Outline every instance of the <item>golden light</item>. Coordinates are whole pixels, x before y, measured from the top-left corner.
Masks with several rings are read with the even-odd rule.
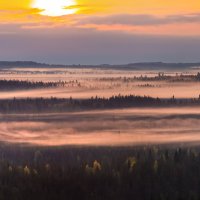
[[[35,0],[32,5],[33,8],[37,8],[43,10],[39,13],[42,15],[53,16],[51,17],[58,16],[73,14],[77,11],[77,9],[72,7],[76,5],[76,4],[74,0]]]

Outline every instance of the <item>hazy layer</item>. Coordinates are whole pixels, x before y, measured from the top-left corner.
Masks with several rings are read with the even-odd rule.
[[[135,77],[146,76],[150,77],[158,75],[158,71],[145,71],[111,70],[89,69],[43,69],[39,68],[31,69],[33,68],[27,69],[18,68],[14,69],[0,70],[0,79],[11,79],[35,81],[66,81],[65,87],[55,88],[57,89],[52,89],[20,91],[0,92],[0,98],[10,98],[17,97],[21,98],[32,97],[49,97],[53,96],[56,97],[69,98],[70,96],[74,98],[89,98],[92,96],[109,97],[113,95],[117,95],[120,93],[124,95],[129,94],[142,95],[140,96],[146,95],[154,97],[158,97],[169,98],[174,95],[178,98],[195,98],[199,96],[200,90],[200,82],[177,82],[155,81],[135,81],[137,80],[126,81],[126,79]],[[181,72],[171,71],[165,72],[165,74],[174,76],[178,73],[179,74],[195,74],[198,72],[194,70],[189,72]]]
[[[200,142],[200,110],[197,108],[165,108],[161,109],[126,109],[118,110],[96,111],[76,113],[30,115],[0,115],[0,140],[5,142],[20,143],[39,145],[49,145],[53,146],[58,145],[129,145],[159,143],[192,142]],[[17,69],[0,70],[0,79],[11,79],[35,81],[66,81],[65,87],[61,87],[52,89],[26,90],[5,92],[0,92],[0,98],[11,98],[16,97],[20,98],[33,97],[58,97],[69,98],[70,96],[74,98],[90,98],[91,96],[108,97],[120,94],[124,95],[129,94],[142,95],[148,95],[154,97],[170,98],[174,95],[178,98],[197,98],[200,93],[200,82],[180,82],[154,81],[136,81],[130,78],[141,76],[156,76],[158,72],[154,71],[140,71],[85,69],[25,69],[15,68]],[[192,74],[196,74],[198,71],[182,72],[178,72],[173,71],[165,73],[174,76],[178,73]],[[127,82],[127,78],[131,79]]]
[[[5,142],[20,143],[39,145],[48,145],[52,146],[63,145],[130,145],[164,143],[181,143],[200,142],[200,111],[194,107],[193,109],[187,108],[174,108],[166,109],[127,109],[119,110],[99,111],[87,112],[56,114],[28,115],[0,115],[0,140]]]

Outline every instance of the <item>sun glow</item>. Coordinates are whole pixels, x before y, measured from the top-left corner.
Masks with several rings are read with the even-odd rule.
[[[76,4],[74,0],[35,0],[32,5],[33,8],[41,9],[42,11],[41,10],[40,14],[50,16],[61,16],[65,15],[74,14],[77,10],[77,9],[72,7],[76,5]]]

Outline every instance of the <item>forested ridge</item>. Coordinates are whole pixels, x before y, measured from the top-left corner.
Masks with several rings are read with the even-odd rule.
[[[122,95],[116,95],[118,96],[113,96],[109,98],[93,97],[86,99],[74,99],[70,97],[69,99],[63,98],[27,98],[19,99],[15,98],[11,99],[0,99],[0,113],[14,113],[39,112],[37,113],[44,112],[55,112],[78,111],[82,110],[103,109],[125,108],[138,107],[151,107],[174,106],[200,106],[200,98],[186,99],[177,99],[174,97],[167,99],[154,98],[147,96],[142,96],[128,95],[124,96]]]

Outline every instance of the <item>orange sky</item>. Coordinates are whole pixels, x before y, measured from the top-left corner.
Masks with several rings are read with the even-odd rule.
[[[75,0],[75,4],[80,6],[82,7],[81,9],[83,13],[87,13],[86,8],[89,10],[93,13],[99,12],[101,9],[104,14],[110,14],[111,12],[116,13],[121,13],[126,12],[139,14],[137,13],[152,13],[150,14],[157,13],[163,14],[188,13],[199,12],[200,6],[200,2],[197,0],[190,0],[192,1],[184,0],[167,0],[169,1],[163,0],[124,0],[123,2],[118,0],[106,0],[108,1],[97,0],[93,1],[89,0]],[[30,9],[32,4],[33,4],[34,0],[10,0],[8,1],[4,0],[0,0],[0,5],[1,9],[15,9],[17,10],[25,8]],[[52,0],[46,0],[48,3],[54,1]],[[58,3],[59,0],[57,0]]]
[[[151,48],[146,46],[151,44],[141,39],[142,45],[136,50],[140,58],[136,57],[135,60],[140,61],[146,50],[147,60],[158,60],[163,58],[166,60],[180,60],[187,58],[186,60],[192,60],[199,58],[197,47],[193,47],[198,44],[200,33],[200,0],[125,0],[53,0],[0,0],[0,38],[5,44],[2,50],[7,50],[6,59],[10,56],[11,49],[17,50],[12,55],[17,59],[37,59],[41,61],[36,54],[36,48],[39,53],[38,47],[32,42],[33,38],[38,41],[38,45],[50,37],[54,37],[54,40],[49,40],[45,42],[43,51],[47,56],[53,59],[53,55],[58,54],[57,61],[64,60],[61,62],[69,61],[63,51],[69,50],[68,46],[63,46],[64,42],[70,41],[70,60],[73,56],[72,62],[87,62],[91,60],[91,54],[96,56],[95,61],[105,59],[114,61],[117,57],[122,63],[122,57],[126,62],[127,58],[123,57],[123,53],[135,52],[135,46],[130,41],[136,40],[134,36],[140,36],[140,38],[144,36],[153,36],[158,46],[156,52],[151,53]],[[170,39],[172,37],[185,38],[189,41],[182,40],[188,44],[183,45],[178,38],[174,43],[170,43],[174,45],[173,50],[177,48],[180,53],[180,58],[171,53],[171,48],[165,48],[168,43],[166,38]],[[53,53],[49,56],[51,49],[48,45],[56,46],[52,42],[59,39],[59,45],[56,44],[60,50]],[[19,36],[23,37],[19,45],[24,44],[23,53],[19,54],[16,44],[19,43]],[[113,40],[112,46],[107,47],[108,42],[104,44],[99,37],[106,36],[105,41]],[[86,53],[82,46],[83,41],[89,44],[86,57],[82,55]],[[190,46],[191,49],[183,53],[183,46]],[[127,40],[128,37],[130,42],[126,41],[127,46],[118,42]],[[125,47],[122,53],[115,47],[116,43],[118,48]],[[80,60],[77,61],[75,54],[80,55]],[[131,53],[128,60],[132,61]],[[160,41],[161,36],[166,41]],[[32,46],[26,49],[30,42]],[[33,56],[23,56],[28,53]],[[159,53],[163,51],[162,57]],[[26,40],[24,36],[29,37]],[[192,38],[196,38],[197,42]],[[104,55],[107,50],[108,52]]]
[[[53,1],[56,5],[60,0],[55,1],[53,0],[12,0],[8,1],[4,0],[0,0],[1,15],[0,16],[0,23],[4,24],[7,23],[15,23],[22,24],[21,28],[49,28],[61,26],[69,26],[81,28],[90,28],[102,31],[112,31],[119,30],[131,33],[137,33],[154,34],[185,35],[200,35],[200,30],[199,26],[200,18],[200,1],[196,0],[189,1],[187,0],[143,0],[124,0],[123,3],[118,0],[109,0],[105,1],[99,0],[94,1],[88,0],[73,0],[65,1],[67,6],[58,10],[57,15],[62,9],[74,15],[57,16],[47,16],[51,14],[48,7]],[[169,18],[163,21],[165,22],[155,23],[151,18],[150,23],[148,17],[152,17],[159,18]],[[116,15],[130,15],[126,17],[125,16],[122,22],[114,19]],[[42,8],[38,8],[33,5],[40,5],[34,2],[39,2],[39,3],[43,1],[44,6]],[[108,26],[106,16],[114,16]],[[100,23],[92,19],[93,18],[102,18]],[[131,18],[135,19],[136,22],[127,23]],[[143,19],[138,19],[138,15],[144,15]],[[170,20],[170,17],[179,19],[177,20]],[[91,18],[92,22],[88,19],[84,22],[86,18]],[[104,24],[103,18],[105,20]],[[55,9],[55,7],[51,6]]]

